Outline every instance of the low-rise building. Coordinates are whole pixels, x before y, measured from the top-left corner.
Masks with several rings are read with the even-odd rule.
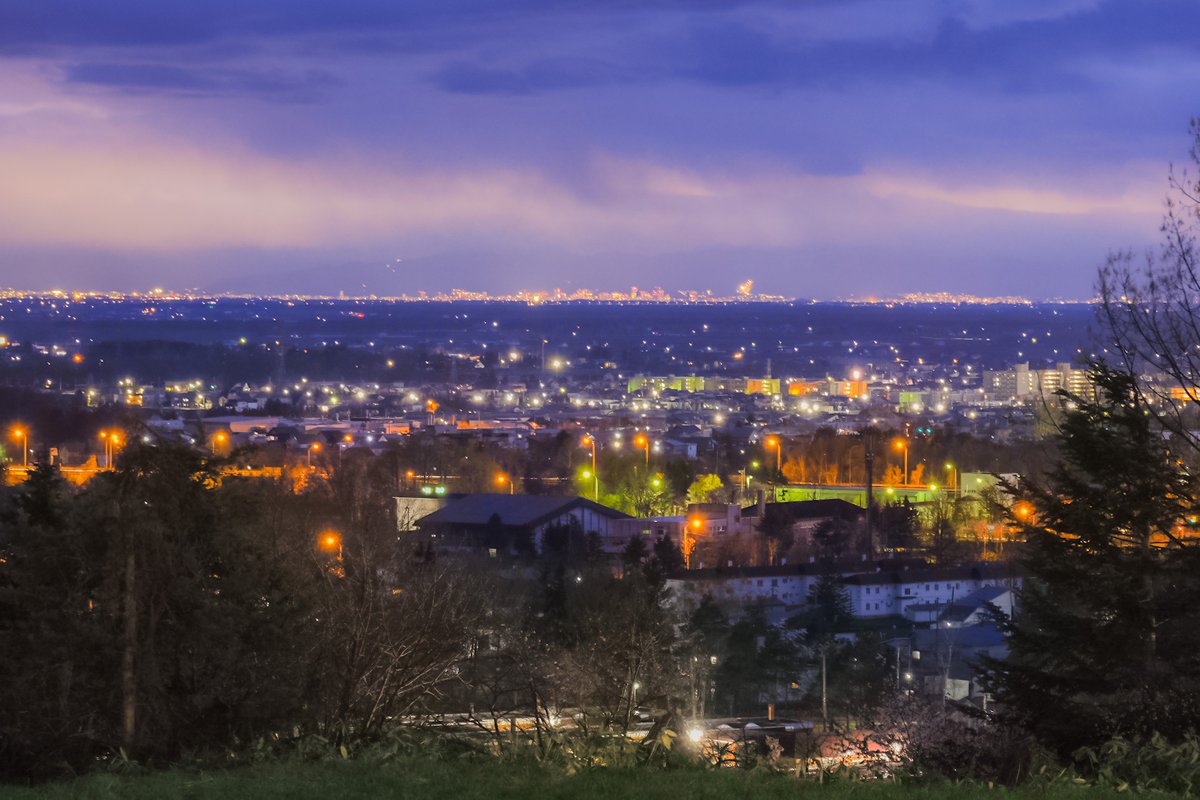
[[[585,536],[595,535],[602,541],[613,538],[612,528],[617,521],[631,519],[628,515],[582,497],[496,494],[470,494],[451,499],[441,508],[418,519],[414,524],[419,531],[428,536],[435,550],[486,551],[492,556],[519,552],[541,552],[546,530],[556,526],[569,526]]]

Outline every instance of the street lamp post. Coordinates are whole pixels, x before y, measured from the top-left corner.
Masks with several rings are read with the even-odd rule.
[[[29,448],[28,443],[28,430],[23,427],[15,427],[12,432],[13,437],[21,439],[22,443],[23,465],[27,470],[28,467],[28,452]]]
[[[498,473],[496,476],[496,484],[502,487],[506,484],[508,485],[510,495],[515,494],[515,490],[513,482],[505,473]]]
[[[320,452],[322,446],[317,442],[311,442],[307,449],[307,464],[310,469],[312,465],[312,455],[314,451]]]
[[[647,468],[649,464],[650,452],[650,440],[644,433],[638,433],[634,439],[634,445],[637,447],[644,448],[645,452],[645,461]]]
[[[759,466],[757,462],[753,462],[749,467],[744,467],[739,471],[742,478],[742,484],[741,488],[743,496],[743,500],[749,500],[751,496],[749,488],[754,479],[753,475],[749,473],[749,469],[755,469]]]
[[[223,431],[219,431],[214,434],[212,441],[212,454],[216,454],[219,446],[223,446],[228,437]]]
[[[772,435],[767,437],[764,441],[764,445],[767,450],[774,450],[776,455],[776,473],[781,472],[782,443],[780,437]]]
[[[105,469],[113,469],[113,461],[116,447],[120,445],[120,435],[119,431],[101,431],[99,437],[104,444],[105,452]]]
[[[345,576],[344,565],[344,561],[343,540],[341,535],[335,531],[330,530],[319,535],[318,540],[318,546],[320,550],[332,554],[336,553],[336,559],[337,565],[333,572],[339,577]]]
[[[771,483],[772,495],[775,495],[775,485],[781,472],[782,444],[780,437],[772,435],[764,438],[764,447],[768,450],[774,450],[776,457],[776,470],[772,477]],[[774,502],[775,498],[770,498]]]
[[[691,556],[695,549],[698,543],[697,539],[700,534],[704,524],[703,518],[696,516],[690,518],[685,526],[682,539],[683,549],[683,553],[685,560],[685,569],[691,570]]]
[[[583,437],[582,446],[591,448],[591,470],[593,482],[593,500],[598,503],[598,485],[597,456],[596,441],[593,435],[588,434]]]
[[[904,469],[902,481],[902,486],[907,486],[909,478],[908,462],[909,454],[909,442],[905,439],[897,439],[895,443],[896,449],[903,450],[904,458]]]
[[[951,463],[947,463],[946,466],[947,471],[950,472],[951,480],[949,490],[957,494],[958,490],[958,473],[956,467]]]

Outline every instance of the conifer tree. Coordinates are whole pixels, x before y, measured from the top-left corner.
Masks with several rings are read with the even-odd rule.
[[[1188,526],[1195,513],[1194,480],[1171,452],[1132,375],[1099,365],[1092,370],[1098,400],[1062,394],[1067,413],[1061,426],[1061,461],[1042,482],[1023,481],[1015,490],[1035,508],[1032,515],[1022,503],[1014,520],[1023,526],[1026,539],[1022,560],[1025,576],[1014,618],[995,614],[1009,635],[1009,658],[992,664],[989,678],[1001,716],[1024,727],[1045,745],[1063,754],[1119,735],[1137,739],[1157,732],[1174,739],[1200,725],[1200,549]]]

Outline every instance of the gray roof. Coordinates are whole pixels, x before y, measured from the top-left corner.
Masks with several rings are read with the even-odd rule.
[[[987,603],[991,603],[1010,590],[1004,587],[992,586],[979,589],[950,604],[941,614],[940,619],[944,621],[964,621]]]
[[[819,500],[790,501],[767,504],[767,508],[774,508],[775,512],[785,514],[792,520],[833,518],[854,519],[864,516],[865,512],[863,508],[847,501],[839,499],[823,499]],[[756,517],[758,513],[758,506],[754,505],[742,509],[743,517]]]
[[[940,648],[952,647],[956,650],[992,648],[1005,644],[1005,638],[1001,630],[991,622],[959,628],[939,628],[913,631],[912,648],[922,651],[934,651]]]
[[[584,508],[614,519],[630,518],[625,514],[581,497],[536,495],[484,494],[469,494],[449,502],[446,506],[416,521],[418,527],[442,525],[465,526],[487,526],[494,515],[498,515],[501,524],[507,527],[531,527],[558,516],[574,508]]]
[[[980,562],[970,565],[934,567],[906,570],[896,570],[850,576],[844,579],[843,583],[859,585],[879,585],[912,584],[925,582],[977,580],[1020,579],[1021,573],[1018,566],[1002,562]]]

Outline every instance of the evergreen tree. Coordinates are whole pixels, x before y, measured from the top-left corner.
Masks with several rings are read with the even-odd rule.
[[[664,534],[656,539],[650,557],[644,562],[643,571],[647,581],[656,586],[661,586],[666,579],[683,571],[685,565],[683,557],[679,547],[669,536]]]
[[[885,545],[890,550],[910,549],[914,546],[918,524],[917,514],[906,496],[900,503],[890,503],[878,508],[878,527],[882,534]]]
[[[1023,481],[1016,489],[1036,510],[1013,521],[1024,526],[1027,541],[1022,559],[1026,575],[1014,619],[995,614],[1009,636],[1010,657],[991,665],[990,683],[1003,717],[1024,727],[1046,745],[1063,754],[1120,735],[1139,739],[1155,731],[1174,739],[1200,726],[1200,547],[1181,534],[1181,523],[1194,514],[1194,481],[1170,452],[1153,416],[1147,412],[1133,376],[1101,366],[1093,369],[1098,401],[1063,394],[1066,412],[1061,429],[1061,461],[1043,482]]]
[[[766,504],[763,515],[758,524],[759,533],[763,536],[767,545],[768,559],[772,565],[778,562],[781,553],[786,553],[794,541],[793,527],[795,520],[784,504],[776,503]]]
[[[803,611],[788,620],[787,625],[790,629],[802,631],[802,643],[814,661],[814,666],[820,670],[820,698],[822,714],[828,725],[828,676],[832,661],[836,662],[837,655],[840,649],[837,634],[844,631],[852,621],[853,615],[849,595],[836,573],[827,570],[810,588],[806,606]],[[833,673],[838,671],[834,662]]]
[[[803,612],[789,621],[790,627],[804,628],[806,641],[811,644],[825,643],[833,639],[835,634],[844,630],[851,623],[853,616],[849,595],[836,573],[826,572],[811,586],[807,599],[807,606]]]
[[[743,713],[762,713],[769,698],[778,694],[781,687],[792,678],[795,667],[795,649],[789,637],[780,629],[767,620],[765,610],[759,605],[747,609],[745,615],[730,627],[723,654],[716,667],[717,704],[713,711],[722,711],[730,714]]]
[[[22,775],[51,776],[59,763],[83,764],[95,758],[100,745],[94,739],[94,732],[113,720],[95,701],[112,690],[102,671],[115,665],[116,651],[106,620],[92,611],[92,603],[103,577],[95,562],[100,540],[76,521],[72,512],[72,493],[56,467],[41,462],[22,485],[11,490],[0,514],[0,776]]]
[[[643,561],[648,555],[648,549],[640,535],[631,536],[627,544],[623,549],[621,558],[626,574],[630,574],[634,570],[640,567]]]
[[[688,629],[695,640],[697,649],[708,659],[723,653],[725,640],[729,630],[729,618],[710,594],[705,594],[690,618]]]

